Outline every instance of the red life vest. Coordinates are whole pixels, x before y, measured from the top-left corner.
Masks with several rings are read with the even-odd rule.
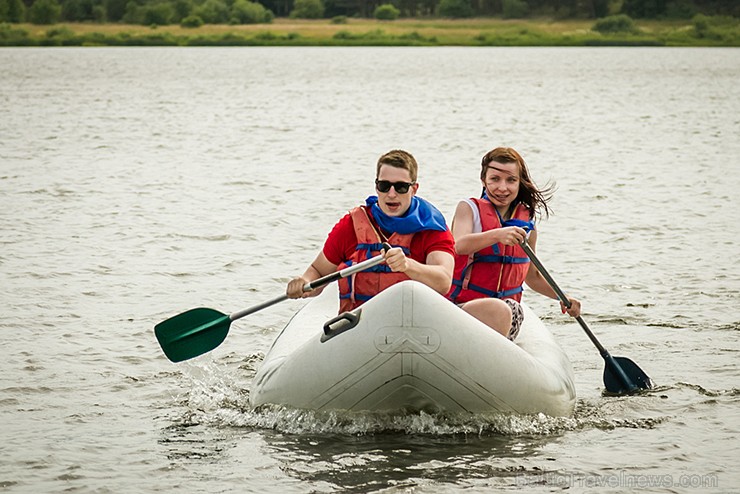
[[[356,308],[385,289],[399,282],[410,279],[405,273],[392,272],[386,264],[379,264],[369,269],[339,280],[340,313],[352,310]],[[380,233],[369,217],[366,207],[356,207],[349,212],[351,216],[357,241],[357,247],[349,260],[339,265],[337,269],[340,270],[375,256],[381,253],[383,240]],[[386,241],[393,247],[400,247],[408,257],[410,253],[411,240],[414,234],[403,234],[393,233]]]
[[[510,298],[520,302],[524,281],[529,268],[529,258],[520,246],[509,246],[498,243],[487,247],[471,255],[456,255],[452,287],[447,297],[455,303],[462,303],[483,297]],[[473,199],[480,213],[482,232],[502,227],[501,219],[493,204],[485,199]],[[531,214],[523,204],[519,204],[512,215],[512,219],[531,221]]]

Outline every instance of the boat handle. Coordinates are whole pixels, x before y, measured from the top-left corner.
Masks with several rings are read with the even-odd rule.
[[[324,334],[321,339],[321,342],[325,342],[334,337],[344,332],[357,326],[360,320],[361,309],[357,309],[356,311],[348,312],[344,312],[327,321],[323,326]]]

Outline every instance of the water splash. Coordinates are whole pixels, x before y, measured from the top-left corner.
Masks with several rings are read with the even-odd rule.
[[[569,431],[588,429],[611,430],[621,428],[652,429],[669,418],[665,415],[634,417],[635,412],[649,406],[665,388],[658,388],[656,392],[638,396],[615,398],[602,397],[591,400],[579,400],[573,417],[552,417],[544,414],[526,415],[498,413],[403,412],[365,412],[338,410],[315,411],[273,404],[250,407],[249,392],[243,384],[251,380],[262,357],[256,354],[243,359],[233,356],[218,362],[212,361],[199,365],[191,364],[184,375],[189,382],[186,392],[178,400],[181,407],[174,423],[184,426],[204,425],[219,428],[235,427],[268,430],[294,435],[308,434],[358,436],[384,434],[417,434],[433,436],[471,435],[476,436],[540,436],[557,435]]]

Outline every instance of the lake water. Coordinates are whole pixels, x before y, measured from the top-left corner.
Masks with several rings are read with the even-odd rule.
[[[740,369],[740,247],[740,49],[611,48],[0,48],[0,343],[4,351],[0,379],[0,490],[7,492],[380,492],[587,491],[623,492],[639,486],[650,492],[732,492],[740,488]],[[274,337],[303,301],[286,301],[235,322],[226,341],[211,354],[176,365],[165,359],[152,333],[155,323],[195,306],[232,312],[275,297],[313,258],[339,215],[373,193],[374,164],[381,153],[397,147],[413,152],[420,163],[420,195],[436,203],[449,220],[459,199],[477,194],[480,156],[500,144],[515,147],[524,155],[538,184],[556,180],[555,215],[540,224],[539,257],[564,290],[583,299],[584,318],[610,353],[631,358],[653,378],[658,388],[642,396],[602,397],[603,361],[577,323],[560,314],[555,302],[533,294],[525,297],[551,328],[574,362],[578,400],[575,415],[569,418],[493,416],[377,415],[305,412],[278,408],[251,410],[248,404],[249,383]]]

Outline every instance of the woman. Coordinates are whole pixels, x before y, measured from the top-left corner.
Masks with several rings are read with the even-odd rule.
[[[455,241],[456,256],[452,290],[446,296],[475,317],[511,340],[519,333],[524,313],[519,305],[524,283],[534,291],[554,299],[559,298],[535,266],[531,264],[520,244],[526,239],[534,252],[538,236],[534,226],[535,216],[543,213],[549,216],[550,210],[547,203],[552,195],[552,188],[538,189],[531,179],[525,162],[515,149],[500,147],[487,153],[482,160],[480,177],[483,188],[482,198],[461,201],[456,208],[451,230]],[[582,310],[580,301],[569,297],[572,306],[568,309],[561,303],[561,311],[577,318]]]

